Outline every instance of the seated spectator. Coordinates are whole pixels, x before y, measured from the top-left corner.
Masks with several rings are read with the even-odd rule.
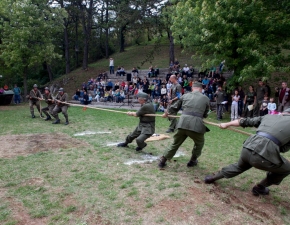
[[[157,111],[159,107],[159,102],[158,98],[154,98],[153,100],[153,104],[155,112],[157,112]]]
[[[134,66],[132,70],[132,74],[133,78],[135,75],[137,78],[139,71],[138,73],[138,68],[137,70]]]
[[[159,107],[157,111],[160,112],[164,112],[164,107],[160,101],[159,106]]]
[[[160,97],[161,95],[160,91],[159,90],[158,86],[157,85],[152,93],[152,98],[155,99]]]
[[[96,92],[95,100],[98,102],[100,102],[101,94],[101,93],[98,89]]]
[[[182,75],[188,75],[189,73],[190,68],[187,66],[187,65],[186,63],[182,70]]]
[[[91,104],[93,99],[91,94],[87,95],[89,96],[88,100],[88,104]]]
[[[170,93],[171,88],[172,84],[170,80],[169,79],[166,85],[167,91],[167,93]]]
[[[120,75],[118,76],[125,76],[126,73],[124,67],[122,66],[120,67],[118,67],[116,75],[116,76]]]
[[[0,90],[0,94],[3,94],[4,92],[4,90],[1,86]]]
[[[189,69],[187,76],[188,77],[193,77],[194,71],[194,70],[193,66],[190,66]]]
[[[178,59],[176,58],[174,62],[175,69],[176,68],[180,68],[180,65]]]
[[[133,76],[133,77],[132,81],[133,85],[137,85],[138,80],[137,77],[138,76]]]
[[[77,89],[74,96],[73,97],[74,100],[78,101],[80,97],[80,89]]]
[[[209,81],[206,75],[202,81],[202,84],[204,88],[208,86],[209,85]]]
[[[169,67],[170,71],[170,73],[173,69],[174,65],[173,61],[170,61]]]
[[[120,92],[120,95],[118,99],[119,102],[123,103],[126,96],[125,97],[125,93],[122,89]]]
[[[117,80],[114,85],[114,90],[120,89],[120,84],[118,80]]]
[[[112,81],[109,79],[107,85],[106,84],[107,90],[113,89],[113,85],[114,86]]]
[[[154,75],[156,78],[159,74],[159,68],[156,66],[155,66],[154,71]]]
[[[163,95],[163,96],[160,101],[160,102],[164,108],[165,110],[167,108],[168,104],[168,99],[166,95]]]
[[[163,99],[163,96],[167,96],[167,90],[165,86],[166,85],[162,85],[162,87],[160,91],[161,96]]]
[[[81,101],[82,104],[87,105],[89,100],[89,97],[86,91],[84,91],[83,99]]]

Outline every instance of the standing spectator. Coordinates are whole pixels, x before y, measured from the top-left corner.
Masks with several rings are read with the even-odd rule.
[[[282,82],[281,86],[283,87],[281,89],[277,88],[276,89],[275,97],[279,98],[278,99],[278,110],[279,112],[283,112],[284,111],[290,107],[289,94],[290,89],[287,87],[287,83],[286,82]]]
[[[170,91],[170,99],[168,103],[169,103],[171,107],[173,107],[177,104],[178,104],[180,98],[182,94],[182,88],[180,84],[179,84],[176,76],[175,75],[171,75],[170,80],[172,84]],[[176,118],[168,118],[169,122],[170,120],[170,125],[168,130],[165,132],[168,133],[174,132],[175,128],[176,130],[177,122],[178,122]],[[177,115],[177,112],[174,114],[172,115]]]
[[[111,58],[109,60],[109,66],[110,74],[114,74],[114,60],[115,59]]]
[[[264,116],[268,114],[268,96],[264,96],[264,100],[262,102],[260,110],[260,116]]]
[[[19,104],[20,103],[20,99],[21,91],[19,87],[18,88],[17,84],[15,84],[13,89],[14,95],[14,102],[15,104]]]
[[[218,86],[218,88],[214,96],[216,100],[216,106],[217,120],[221,120],[222,118],[223,105],[222,102],[223,102],[226,95],[226,93],[227,92],[223,91],[222,86]]]
[[[165,86],[166,85],[162,85],[161,91],[160,91],[162,99],[164,95],[165,97],[167,94],[167,90]]]
[[[238,90],[236,90],[235,89],[234,94],[232,97],[231,115],[231,119],[232,121],[236,119],[238,119],[238,104],[240,97],[238,94]]]
[[[270,115],[276,114],[276,109],[277,109],[275,101],[274,103],[274,98],[270,98],[270,102],[269,102],[267,107],[268,109],[268,114],[272,114]]]
[[[252,119],[253,115],[253,109],[255,104],[256,106],[256,94],[252,85],[249,86],[249,90],[246,94],[244,100],[244,117],[251,117]]]
[[[264,96],[268,96],[267,88],[264,85],[263,81],[260,79],[258,82],[258,86],[256,90],[256,97],[257,95],[256,100],[257,98],[256,104],[254,110],[254,117],[260,116],[259,115],[259,113],[262,102],[264,98]]]
[[[243,111],[243,104],[244,106],[243,102],[245,97],[245,95],[244,91],[243,91],[241,86],[238,86],[238,94],[240,97],[238,104],[238,113],[239,119],[242,115]]]

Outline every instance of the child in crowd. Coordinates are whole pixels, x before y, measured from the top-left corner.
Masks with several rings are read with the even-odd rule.
[[[276,108],[276,103],[274,102],[274,98],[270,98],[270,102],[269,102],[267,107],[268,109],[268,113],[272,115],[277,113],[276,110],[277,106]]]
[[[232,97],[231,115],[231,119],[232,121],[238,119],[238,102],[240,98],[240,96],[238,94],[238,90],[236,90],[235,89],[234,94]]]
[[[268,114],[268,107],[267,109],[268,104],[269,100],[268,102],[268,98],[269,97],[265,96],[263,101],[262,102],[260,109],[260,116],[263,116]]]

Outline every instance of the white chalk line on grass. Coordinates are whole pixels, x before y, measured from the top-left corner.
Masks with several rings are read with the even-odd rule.
[[[159,157],[158,156],[154,156],[149,154],[143,154],[145,155],[141,155],[141,158],[143,159],[130,159],[127,161],[123,163],[126,165],[138,164],[151,163],[158,160]],[[177,151],[175,155],[174,154],[174,158],[181,157],[179,156],[184,156],[185,154],[181,151]]]
[[[74,134],[74,136],[84,136],[88,135],[103,134],[110,134],[113,132],[101,131],[86,131],[82,132]]]

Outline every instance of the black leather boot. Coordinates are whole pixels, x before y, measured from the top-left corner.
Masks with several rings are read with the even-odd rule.
[[[207,175],[204,180],[204,181],[206,184],[210,184],[216,181],[217,180],[224,178],[224,177],[221,173],[221,172],[216,173],[218,174],[212,175]]]
[[[51,117],[50,116],[46,116],[48,117],[44,120],[46,121],[51,120]]]
[[[190,160],[187,164],[187,167],[193,167],[197,165],[198,163],[198,161],[196,157],[194,156],[192,156]]]
[[[60,122],[60,120],[58,119],[56,120],[51,124],[59,124]]]
[[[167,160],[163,155],[159,160],[158,168],[159,167],[160,168],[164,168],[166,166],[166,162]]]
[[[262,195],[268,195],[269,193],[269,189],[266,187],[262,185],[258,184],[256,185],[252,188],[252,191],[253,195],[257,196]]]

